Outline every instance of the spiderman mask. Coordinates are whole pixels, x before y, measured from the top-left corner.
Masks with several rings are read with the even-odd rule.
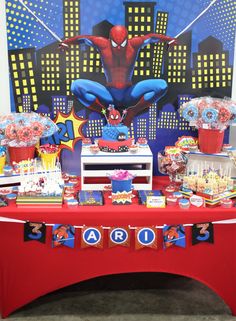
[[[122,54],[126,49],[126,48],[128,41],[128,33],[127,29],[123,26],[119,26],[119,25],[113,27],[110,32],[110,36],[109,37],[111,42],[111,46],[113,54],[118,55]]]

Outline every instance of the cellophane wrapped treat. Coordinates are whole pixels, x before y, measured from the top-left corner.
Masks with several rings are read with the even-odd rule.
[[[193,126],[197,128],[224,130],[231,125],[236,125],[236,101],[234,101],[229,98],[219,99],[221,98],[213,98],[208,96],[204,97],[195,98],[183,104],[180,109],[180,114],[183,118],[189,122],[190,126]]]
[[[40,138],[47,137],[53,135],[58,129],[57,125],[49,118],[45,117],[33,112],[29,113],[13,113],[6,115],[0,115],[0,135],[1,145],[5,145],[13,147],[21,147],[32,146],[38,143]]]

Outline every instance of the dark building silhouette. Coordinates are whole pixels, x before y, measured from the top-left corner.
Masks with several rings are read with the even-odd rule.
[[[81,78],[89,79],[97,81],[103,83],[105,83],[105,79],[104,72],[101,61],[100,53],[94,48],[89,46],[83,46],[83,50],[81,50],[81,61],[80,70]],[[106,38],[109,38],[109,34],[110,30],[113,26],[114,25],[109,22],[110,21],[104,20],[93,27],[93,34],[94,36],[98,36]]]
[[[26,49],[9,50],[9,61],[10,73],[12,81],[13,91],[16,108],[16,112],[27,112],[31,110],[37,110],[38,106],[37,77],[36,77],[36,61],[35,48],[24,48]]]
[[[125,11],[125,25],[128,30],[129,38],[143,35],[154,32],[154,9],[157,2],[132,2],[124,1]],[[134,72],[134,78],[135,82],[144,79],[153,77],[153,45],[149,45],[140,50],[138,59],[136,62]]]
[[[206,93],[213,93],[221,87],[222,94],[229,95],[231,90],[232,82],[232,66],[229,65],[229,52],[223,50],[223,43],[219,40],[211,36],[200,42],[198,48],[198,52],[193,54],[192,84],[192,87],[194,90]]]
[[[58,48],[58,42],[55,42],[37,51],[37,71],[39,91],[40,95],[39,96],[39,103],[42,104],[51,105],[51,96],[56,95],[66,95],[65,70],[65,53],[60,52]]]
[[[162,73],[163,58],[165,42],[160,42],[154,45],[153,56],[154,54],[153,61],[153,73],[155,78],[160,78]],[[168,12],[163,12],[159,11],[157,12],[155,33],[159,34],[166,35],[167,28],[168,22]]]

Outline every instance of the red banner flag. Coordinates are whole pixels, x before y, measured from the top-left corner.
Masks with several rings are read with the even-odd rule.
[[[109,241],[109,247],[113,247],[119,245],[127,247],[131,246],[130,245],[130,231],[128,227],[114,227],[110,229],[108,233]]]
[[[103,228],[100,226],[92,227],[88,227],[86,226],[82,228],[81,237],[81,248],[92,247],[103,248]]]
[[[137,227],[135,231],[135,248],[136,250],[141,249],[147,247],[154,249],[157,249],[157,232],[156,228],[152,226],[153,227]]]

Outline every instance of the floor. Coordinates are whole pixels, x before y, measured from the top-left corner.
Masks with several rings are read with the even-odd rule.
[[[137,273],[139,274],[108,276],[95,279],[71,286],[47,295],[39,299],[19,310],[10,316],[8,320],[41,321],[140,321],[227,321],[231,320],[236,321],[236,318],[232,317],[229,309],[221,299],[209,289],[203,285],[193,280],[178,276],[172,275],[152,273]]]

